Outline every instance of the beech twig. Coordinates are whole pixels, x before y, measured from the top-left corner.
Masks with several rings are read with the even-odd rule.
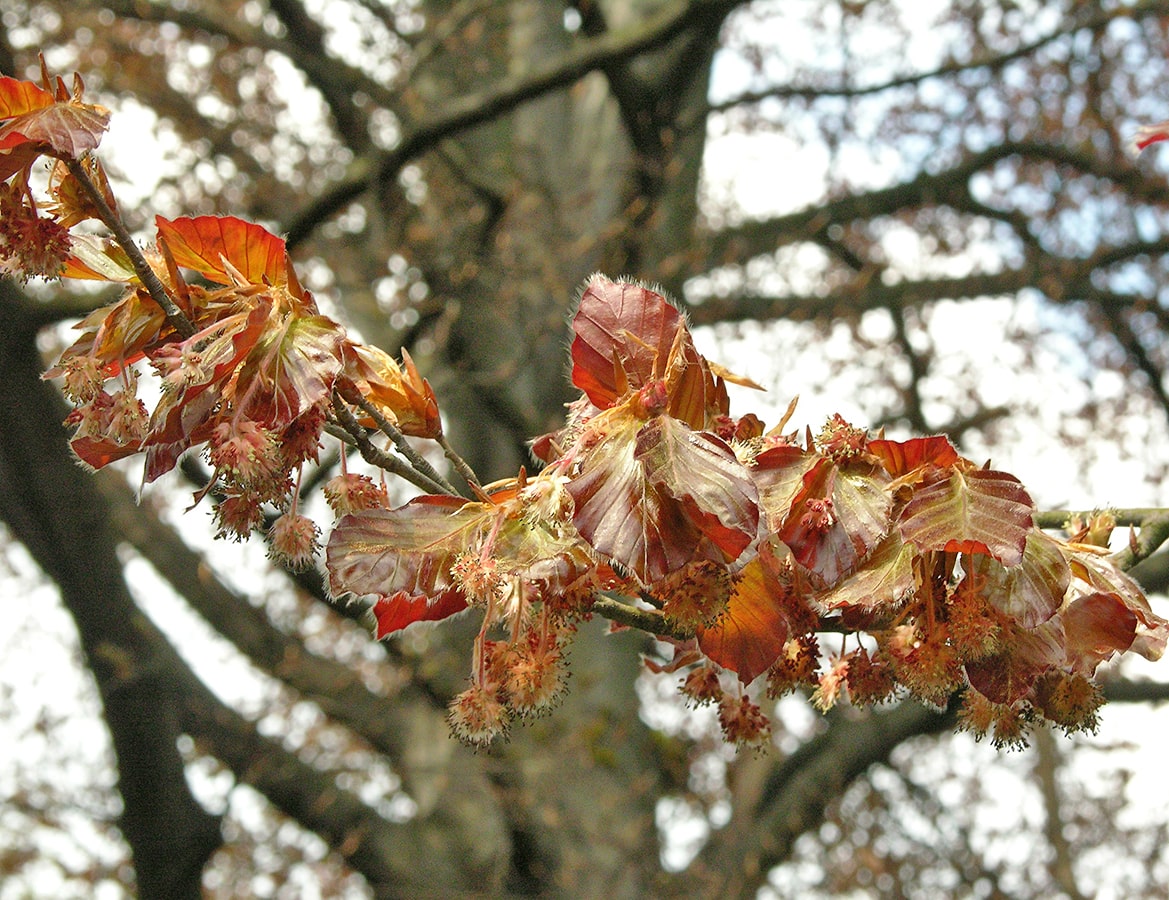
[[[142,284],[164,313],[171,327],[184,338],[189,338],[197,332],[195,326],[174,302],[159,278],[146,260],[121,218],[109,205],[102,192],[79,161],[70,157],[62,157],[70,173],[79,182],[89,199],[95,206],[103,223],[109,228],[118,244],[126,253]]]

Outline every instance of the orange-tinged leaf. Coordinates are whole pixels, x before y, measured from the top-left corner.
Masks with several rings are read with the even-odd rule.
[[[696,431],[705,430],[714,419],[729,412],[729,396],[724,382],[715,378],[709,362],[699,354],[688,330],[679,329],[669,357],[670,366],[666,381],[668,402],[667,411],[671,416],[684,422]]]
[[[377,347],[361,344],[347,343],[345,349],[346,374],[357,386],[360,393],[377,408],[405,434],[418,437],[437,438],[442,433],[442,424],[436,396],[428,381],[421,376],[408,353],[403,351],[404,370],[389,354]],[[362,424],[372,427],[376,425],[371,418],[362,419]]]
[[[137,280],[137,275],[125,252],[115,241],[94,235],[73,233],[71,237],[71,255],[66,261],[60,276],[78,279],[128,283]]]
[[[135,454],[141,449],[141,442],[121,443],[107,437],[84,436],[73,438],[70,442],[70,447],[78,458],[90,468],[98,470],[113,462]]]
[[[377,623],[376,638],[380,640],[417,622],[438,621],[467,609],[467,602],[460,591],[453,589],[444,591],[433,601],[424,596],[412,596],[403,591],[387,597],[379,597],[372,608]]]
[[[159,216],[155,218],[160,240],[164,242],[178,265],[198,272],[213,282],[228,285],[235,283],[229,267],[242,275],[249,284],[263,284],[282,285],[288,283],[287,260],[285,242],[257,224],[248,222],[233,216],[182,217],[171,221]]]
[[[901,442],[882,439],[868,441],[867,450],[878,457],[889,474],[895,478],[899,478],[926,466],[935,466],[941,468],[949,468],[960,460],[959,455],[947,437],[942,434],[928,437],[916,438]]]
[[[1076,599],[1060,613],[1064,634],[1068,661],[1073,670],[1091,676],[1098,665],[1114,655],[1128,650],[1136,636],[1138,619],[1121,598],[1111,593],[1096,592]]]
[[[10,78],[0,78],[0,119],[6,120],[0,127],[0,142],[17,134],[26,141],[49,148],[56,154],[77,159],[98,146],[102,136],[108,128],[110,115],[108,110],[98,105],[83,103],[75,99],[58,100],[51,94],[35,84]]]
[[[698,629],[698,645],[706,656],[723,667],[736,672],[743,683],[748,684],[773,664],[791,633],[791,628],[785,605],[789,588],[779,579],[777,563],[770,546],[765,544],[758,555],[743,568],[726,608],[713,625]]]
[[[13,118],[52,105],[56,102],[53,94],[33,82],[20,80],[3,75],[0,79],[0,120]]]
[[[1008,474],[991,470],[954,471],[948,475],[916,489],[913,497],[901,512],[899,524],[903,539],[914,544],[921,550],[989,554],[1008,567],[1022,562],[1026,539],[1032,528],[1034,507],[1030,497],[1017,479]]]

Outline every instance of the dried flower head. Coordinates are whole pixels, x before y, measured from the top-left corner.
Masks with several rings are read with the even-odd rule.
[[[333,512],[338,516],[366,509],[388,507],[388,499],[385,486],[374,482],[369,476],[351,473],[344,473],[331,478],[324,486],[323,491],[325,498]]]
[[[269,531],[270,548],[269,555],[273,558],[292,569],[301,570],[313,564],[317,550],[320,532],[315,522],[306,516],[293,512],[287,512],[276,519]]]
[[[510,723],[510,713],[499,697],[497,692],[478,685],[473,685],[453,699],[449,707],[448,719],[452,733],[464,743],[477,749],[487,747],[497,737],[505,734]]]

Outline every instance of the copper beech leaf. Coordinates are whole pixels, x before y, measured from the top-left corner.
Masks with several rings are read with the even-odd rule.
[[[1060,607],[1071,581],[1071,569],[1061,551],[1062,543],[1035,528],[1027,536],[1021,565],[1007,568],[984,555],[974,557],[968,562],[974,578],[982,580],[981,592],[989,602],[1014,619],[1024,628],[1034,628],[1051,618]]]
[[[241,414],[275,428],[282,428],[306,410],[327,399],[342,368],[341,354],[344,335],[340,325],[324,316],[287,316],[279,326],[266,328],[239,371],[231,392],[234,405]]]
[[[667,411],[669,415],[684,422],[695,430],[703,430],[718,416],[727,414],[729,410],[729,398],[725,384],[721,379],[716,379],[707,360],[698,353],[688,330],[683,328],[678,330],[669,358],[670,366],[666,379],[668,400]]]
[[[335,593],[391,596],[403,592],[412,597],[423,596],[435,600],[445,591],[454,587],[451,569],[459,555],[476,548],[484,528],[489,526],[495,514],[491,504],[469,503],[459,498],[424,495],[396,509],[370,509],[346,515],[338,522],[329,539],[326,556],[330,588]]]
[[[778,530],[789,517],[793,503],[805,490],[805,476],[820,463],[824,457],[817,453],[794,445],[783,445],[770,448],[758,454],[750,471],[757,485],[761,506],[770,530]]]
[[[403,433],[419,437],[438,438],[443,431],[437,399],[430,384],[419,372],[408,352],[403,348],[403,366],[399,365],[389,354],[377,347],[361,344],[347,343],[345,349],[345,368],[347,376],[357,385],[361,394],[400,428]],[[371,427],[375,424],[371,418],[363,423]]]
[[[1119,596],[1111,593],[1095,592],[1075,599],[1060,612],[1068,663],[1074,671],[1091,677],[1098,665],[1116,654],[1127,651],[1135,639],[1139,622],[1137,616]]]
[[[803,477],[803,486],[777,536],[791,548],[795,560],[817,578],[822,586],[831,586],[857,569],[888,533],[891,499],[883,487],[889,478],[880,468],[868,467],[843,469],[828,458],[821,457]]]
[[[1009,705],[1026,696],[1033,688],[1037,679],[1047,670],[1062,665],[1065,657],[1062,631],[1053,619],[1040,628],[1032,630],[1018,629],[1011,636],[1005,649],[998,653],[965,664],[965,670],[971,686],[990,701]]]
[[[635,454],[648,480],[691,508],[691,514],[701,529],[733,560],[756,538],[759,519],[757,491],[748,471],[725,442],[711,434],[691,430],[682,422],[670,416],[659,416],[648,423],[638,432]]]
[[[566,487],[574,502],[574,523],[581,536],[597,551],[634,573],[644,585],[656,582],[694,560],[709,560],[722,563],[735,559],[754,537],[757,523],[753,484],[733,454],[718,438],[689,431],[683,423],[661,416],[643,427],[640,420],[625,416],[614,423],[611,431],[585,454],[581,470]]]
[[[52,93],[33,82],[2,76],[0,80],[0,120],[9,119],[53,105],[56,101]]]
[[[899,524],[903,538],[923,551],[939,551],[989,554],[1007,566],[1017,565],[1022,561],[1026,540],[1032,528],[1034,507],[1030,497],[1017,479],[1005,473],[989,470],[955,470],[916,489],[914,495],[901,512]]]
[[[857,609],[867,612],[895,609],[914,592],[917,586],[913,568],[914,547],[903,543],[898,532],[892,532],[873,552],[860,569],[817,598],[827,609]]]
[[[597,273],[587,283],[572,322],[574,337],[571,347],[573,384],[580,388],[599,409],[606,409],[620,399],[627,387],[639,388],[656,375],[660,376],[682,321],[681,314],[658,293],[636,284],[612,281]],[[618,367],[623,371],[627,385],[618,385]]]
[[[7,120],[0,127],[0,139],[6,147],[16,146],[18,142],[9,139],[18,136],[29,142],[44,145],[60,156],[77,159],[98,146],[102,136],[109,126],[110,111],[101,106],[83,103],[76,99],[60,99],[34,83],[3,77],[0,81],[0,120]]]
[[[412,596],[403,590],[389,597],[379,597],[375,602],[373,610],[376,621],[375,637],[380,640],[417,622],[438,621],[465,610],[468,605],[461,592],[454,588],[441,592],[435,600],[421,595]]]
[[[289,278],[285,242],[257,224],[248,222],[233,216],[182,217],[172,220],[157,216],[156,221],[160,241],[164,242],[178,265],[198,272],[213,282],[228,285],[235,283],[228,267],[240,273],[249,284],[287,285]]]
[[[790,588],[780,580],[778,564],[769,544],[760,547],[760,553],[745,566],[739,576],[725,610],[713,624],[699,629],[697,635],[699,647],[707,657],[725,668],[736,672],[743,683],[748,684],[774,663],[792,631],[786,605],[797,601],[790,596]]]
[[[916,471],[931,466],[942,468],[949,468],[959,461],[960,457],[948,438],[942,435],[916,438],[901,442],[882,439],[872,440],[867,443],[867,450],[879,458],[886,471],[896,479]]]

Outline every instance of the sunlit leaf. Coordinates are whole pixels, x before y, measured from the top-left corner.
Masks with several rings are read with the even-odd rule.
[[[178,265],[198,272],[210,280],[225,285],[234,283],[228,267],[240,273],[248,283],[282,285],[288,282],[285,242],[259,225],[231,216],[182,217],[171,221],[159,216],[155,218],[160,240],[164,242]]]
[[[69,278],[115,282],[129,282],[137,280],[137,275],[124,250],[114,241],[94,235],[73,233],[71,237],[71,253],[61,273],[61,278]]]
[[[955,468],[950,474],[916,489],[913,497],[902,511],[899,522],[902,537],[924,551],[939,551],[990,554],[1005,565],[1012,566],[1022,561],[1025,544],[1033,524],[1033,503],[1018,479],[1005,473],[988,470],[961,471]]]
[[[43,145],[57,154],[75,159],[96,148],[109,124],[109,111],[101,106],[83,103],[74,99],[59,100],[50,93],[34,83],[6,77],[0,79],[0,119],[6,120],[0,127],[0,140],[10,147],[15,144],[10,139],[18,135],[28,142]]]
[[[53,105],[56,101],[52,93],[33,82],[2,76],[0,80],[0,120],[9,119]]]
[[[330,588],[336,594],[351,592],[355,594],[391,596],[403,592],[412,597],[421,595],[433,599],[454,586],[451,570],[458,556],[476,547],[483,531],[494,518],[493,506],[480,503],[470,503],[454,497],[421,496],[396,509],[369,509],[347,515],[338,522],[329,539],[326,556]]]
[[[670,365],[666,380],[668,401],[667,410],[669,415],[684,422],[694,430],[704,430],[717,416],[724,415],[729,411],[729,398],[724,381],[715,378],[707,360],[698,353],[688,329],[680,329],[672,346],[669,359]]]
[[[441,434],[442,424],[436,396],[428,381],[421,376],[408,353],[403,349],[403,368],[388,354],[379,348],[365,344],[347,343],[345,349],[346,374],[357,386],[360,393],[405,434],[421,437],[435,438]],[[375,424],[371,418],[362,422],[370,427]]]
[[[887,537],[856,572],[816,599],[829,609],[858,609],[867,612],[897,608],[917,587],[913,569],[913,560],[916,554],[912,546],[903,543],[898,533],[894,532]]]

